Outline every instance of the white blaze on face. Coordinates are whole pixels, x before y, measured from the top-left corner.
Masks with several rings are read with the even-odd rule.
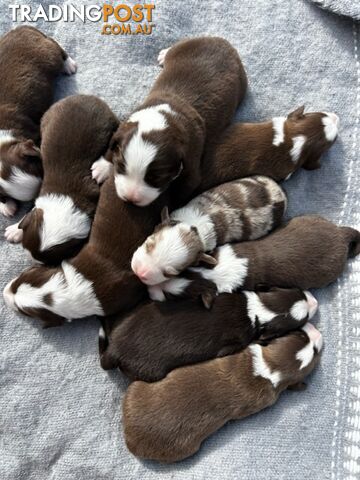
[[[271,371],[269,366],[265,360],[263,356],[262,348],[259,344],[254,344],[249,346],[249,350],[250,350],[252,354],[253,372],[254,376],[260,376],[268,380],[273,384],[274,388],[276,388],[280,382],[282,377],[281,372],[277,371]]]
[[[258,295],[254,292],[245,291],[243,292],[247,299],[247,312],[253,326],[255,326],[257,318],[259,322],[262,326],[262,324],[270,322],[273,318],[277,316],[277,314],[268,309],[262,302]]]
[[[306,136],[302,135],[300,135],[293,138],[293,146],[291,150],[290,151],[290,156],[293,163],[296,164],[299,160],[301,157],[302,151],[304,146],[306,142]]]
[[[338,134],[339,126],[340,122],[339,118],[335,113],[329,112],[323,112],[325,116],[322,119],[322,123],[324,126],[324,133],[327,141],[332,142],[335,140]]]
[[[115,171],[115,185],[118,196],[124,200],[129,201],[139,206],[146,206],[156,199],[161,194],[160,190],[149,185],[145,181],[146,171],[155,158],[158,151],[158,147],[143,138],[143,134],[166,129],[169,126],[164,112],[174,114],[174,112],[168,104],[162,104],[138,111],[131,115],[128,122],[138,122],[138,127],[125,149],[123,153],[125,161],[125,174],[120,174]]]
[[[276,117],[272,119],[274,135],[272,144],[275,146],[278,146],[284,143],[285,136],[284,127],[286,121],[286,117]]]
[[[169,278],[164,274],[173,275],[177,275],[186,265],[189,250],[183,240],[182,234],[190,231],[191,227],[185,224],[179,224],[171,227],[165,227],[161,232],[157,232],[153,237],[149,239],[136,250],[131,261],[131,267],[134,272],[142,282],[148,285],[155,285],[165,281]],[[148,252],[146,247],[146,242],[151,242],[152,245]]]
[[[301,362],[300,369],[301,370],[310,364],[313,359],[314,355],[314,347],[319,353],[321,350],[323,345],[323,341],[322,334],[310,323],[306,323],[301,329],[306,332],[309,338],[309,341],[307,345],[299,351],[298,351],[295,358]]]

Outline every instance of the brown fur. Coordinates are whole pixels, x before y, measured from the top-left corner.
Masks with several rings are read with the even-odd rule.
[[[281,372],[282,380],[276,388],[268,379],[253,375],[252,354],[249,348],[237,354],[174,370],[164,379],[155,383],[147,383],[140,381],[132,383],[128,389],[123,404],[123,420],[125,440],[128,448],[135,455],[142,458],[155,460],[166,463],[182,460],[196,453],[204,440],[231,420],[244,418],[274,404],[282,392],[289,387],[298,386],[314,368],[319,360],[319,354],[315,353],[314,358],[307,367],[299,370],[300,364],[295,354],[308,343],[309,339],[304,332],[298,331],[273,341],[267,346],[262,347],[263,356],[272,371],[276,370]]]

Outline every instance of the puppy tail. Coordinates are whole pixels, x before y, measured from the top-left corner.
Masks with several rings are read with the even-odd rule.
[[[349,257],[352,258],[356,257],[360,252],[360,232],[357,230],[350,227],[343,227],[344,233],[345,231],[346,238],[349,243]]]

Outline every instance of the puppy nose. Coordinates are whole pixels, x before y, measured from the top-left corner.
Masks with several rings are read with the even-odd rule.
[[[124,201],[136,204],[137,203],[141,201],[141,196],[137,190],[130,190],[132,191],[128,191],[123,197]]]
[[[309,311],[309,319],[311,319],[315,314],[318,308],[318,302],[316,298],[308,291],[306,291],[304,292],[307,300]]]
[[[148,279],[149,271],[150,273],[149,269],[145,268],[140,268],[134,273],[141,279],[139,280],[146,281]]]
[[[325,112],[326,116],[333,122],[336,127],[339,127],[340,121],[338,115],[333,112]]]
[[[302,328],[307,334],[309,338],[313,343],[318,352],[322,349],[323,343],[323,338],[321,333],[315,327],[315,326],[308,322]]]

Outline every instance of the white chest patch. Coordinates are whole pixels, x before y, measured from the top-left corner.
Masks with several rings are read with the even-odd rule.
[[[293,138],[293,146],[291,150],[290,151],[290,156],[293,163],[296,164],[299,160],[300,159],[303,148],[306,142],[306,138],[304,135],[300,135]]]
[[[200,273],[202,277],[211,281],[215,284],[219,293],[232,293],[242,286],[246,277],[248,269],[248,259],[237,257],[230,245],[224,245],[218,249],[218,264],[213,269],[193,268],[190,270]]]
[[[275,316],[276,318],[276,314],[263,305],[258,295],[254,292],[245,291],[243,292],[247,299],[247,305],[248,315],[251,321],[253,326],[255,327],[256,317],[261,325],[270,322]]]
[[[91,227],[91,220],[87,214],[76,207],[71,197],[59,194],[49,194],[37,198],[35,202],[35,207],[43,210],[43,223],[40,235],[40,250],[43,251],[55,245],[61,244],[74,238],[78,239],[87,238]]]
[[[166,299],[164,292],[177,296],[181,295],[185,290],[187,286],[191,284],[191,280],[184,278],[178,277],[169,280],[163,283],[154,286],[148,287],[148,292],[151,299],[155,301],[165,301]]]
[[[1,160],[0,162],[0,185],[6,194],[10,197],[17,200],[22,201],[29,201],[35,198],[40,188],[42,178],[31,175],[14,166],[11,167],[11,175],[6,179],[1,178]]]
[[[252,354],[253,372],[255,376],[260,376],[268,380],[272,383],[275,388],[277,387],[281,380],[281,372],[277,371],[271,371],[263,356],[262,347],[257,344],[248,346]]]
[[[274,135],[272,143],[274,146],[278,146],[284,143],[285,134],[284,131],[284,126],[286,121],[286,117],[275,117],[272,119]]]

